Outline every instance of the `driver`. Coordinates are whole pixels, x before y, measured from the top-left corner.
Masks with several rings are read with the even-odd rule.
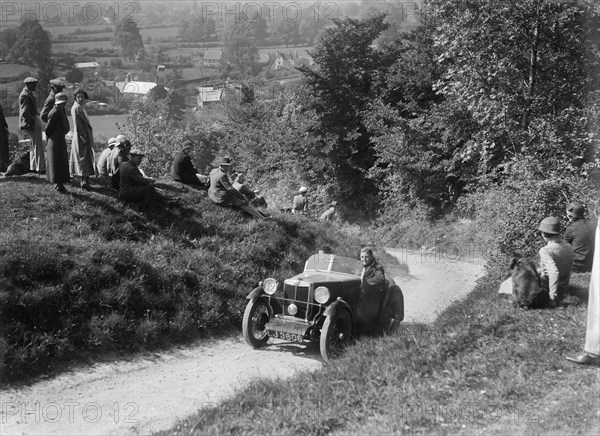
[[[360,253],[360,259],[363,266],[361,277],[362,296],[360,305],[365,316],[370,317],[376,317],[379,311],[380,305],[383,301],[384,291],[386,282],[384,268],[376,261],[371,247],[364,247]]]

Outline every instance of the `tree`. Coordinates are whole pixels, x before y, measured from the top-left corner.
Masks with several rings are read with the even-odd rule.
[[[65,79],[69,82],[74,83],[79,83],[83,80],[84,76],[84,75],[83,71],[75,68],[66,73]]]
[[[126,61],[129,60],[133,60],[140,51],[140,49],[144,49],[143,40],[136,22],[130,17],[128,17],[117,23],[114,29],[113,46],[117,46],[119,48],[121,57]]]
[[[226,64],[232,67],[231,74],[235,75],[243,79],[248,77],[257,73],[258,69],[257,63],[258,59],[258,46],[254,28],[249,20],[235,20],[227,23],[222,37],[223,43],[223,51]]]
[[[44,66],[48,61],[51,55],[51,43],[49,35],[42,27],[38,20],[24,20],[18,30],[18,37],[10,49],[8,57],[12,62],[31,66],[40,67]]]
[[[11,47],[15,44],[18,39],[19,35],[18,29],[10,27],[0,30],[0,56],[4,57],[8,57]]]

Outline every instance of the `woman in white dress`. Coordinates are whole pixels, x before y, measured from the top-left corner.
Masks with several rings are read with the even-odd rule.
[[[89,98],[87,92],[80,88],[77,88],[74,93],[75,101],[71,110],[71,114],[74,127],[74,132],[71,146],[70,163],[70,171],[72,175],[77,175],[81,177],[81,189],[90,190],[89,177],[95,174],[95,161],[93,147],[93,130],[85,109],[86,100]]]

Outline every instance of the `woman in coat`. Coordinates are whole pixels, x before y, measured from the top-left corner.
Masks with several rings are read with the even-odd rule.
[[[47,147],[46,176],[49,181],[55,184],[55,189],[62,193],[66,193],[67,191],[63,184],[70,181],[69,166],[69,160],[65,135],[69,132],[70,127],[65,108],[68,98],[66,94],[60,93],[55,95],[55,103],[48,115],[48,122],[45,130],[47,138]]]
[[[87,114],[84,107],[87,99],[89,98],[87,92],[80,88],[77,88],[74,93],[75,101],[71,110],[71,114],[74,125],[74,132],[71,147],[71,156],[70,169],[72,174],[81,176],[81,189],[90,190],[89,177],[95,174],[95,161],[93,149],[93,131]]]

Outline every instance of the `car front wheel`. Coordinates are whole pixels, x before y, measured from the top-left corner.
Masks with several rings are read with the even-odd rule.
[[[350,314],[347,310],[343,310],[332,316],[328,316],[325,321],[321,330],[320,343],[320,350],[323,359],[328,362],[332,359],[340,355],[350,340],[352,326]]]
[[[267,343],[269,336],[265,327],[270,318],[270,313],[266,302],[260,299],[248,301],[244,314],[242,330],[245,341],[254,348],[258,348],[262,347]]]

